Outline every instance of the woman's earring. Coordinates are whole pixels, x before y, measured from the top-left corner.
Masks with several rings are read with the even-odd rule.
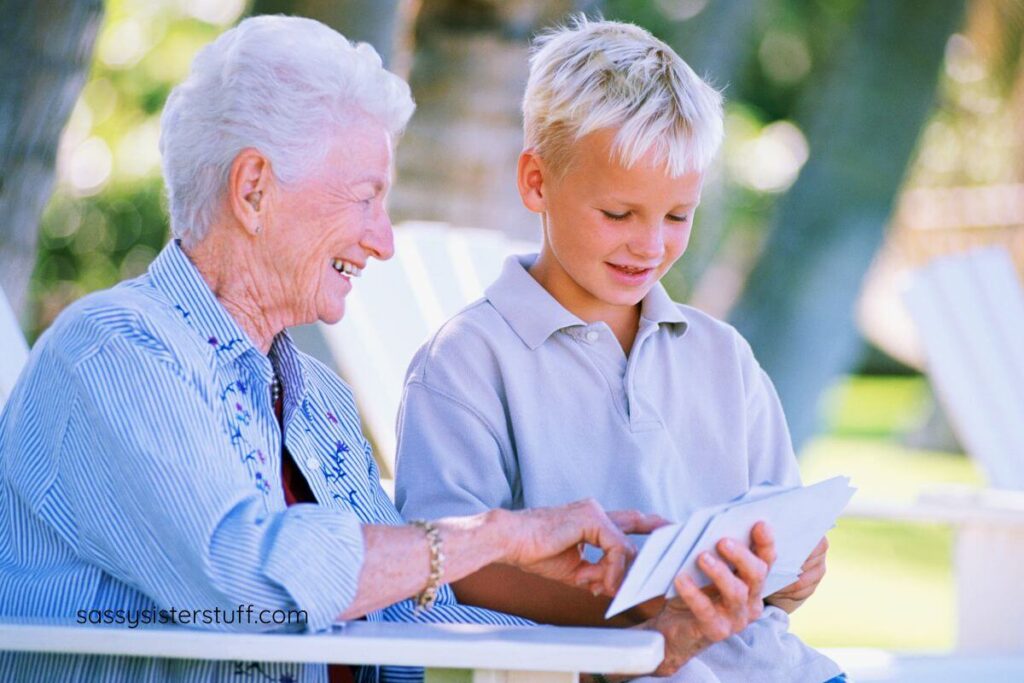
[[[255,228],[255,232],[256,234],[260,234],[262,229],[262,225],[259,223],[257,223]]]

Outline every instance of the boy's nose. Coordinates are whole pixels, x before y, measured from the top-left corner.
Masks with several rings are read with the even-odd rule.
[[[635,235],[630,245],[631,249],[636,255],[646,259],[654,260],[659,259],[663,256],[665,249],[665,244],[663,231],[660,225],[653,226],[645,226]]]

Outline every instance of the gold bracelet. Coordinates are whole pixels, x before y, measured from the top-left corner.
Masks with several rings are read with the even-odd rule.
[[[443,545],[439,530],[432,522],[424,520],[412,520],[410,524],[423,530],[429,545],[430,557],[430,571],[427,583],[422,592],[416,596],[416,612],[427,610],[434,605],[443,574],[445,558],[443,551]]]

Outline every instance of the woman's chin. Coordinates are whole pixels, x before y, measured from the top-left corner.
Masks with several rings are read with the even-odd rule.
[[[345,311],[345,307],[344,298],[339,301],[335,302],[323,307],[319,311],[318,320],[326,324],[331,325],[338,323],[344,317]]]

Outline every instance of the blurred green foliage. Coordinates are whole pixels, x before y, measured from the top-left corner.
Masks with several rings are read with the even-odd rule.
[[[58,186],[42,218],[37,260],[31,284],[32,324],[27,334],[32,342],[68,303],[91,291],[107,287],[143,272],[167,238],[167,224],[158,154],[159,116],[170,88],[185,77],[195,53],[237,19],[244,6],[242,2],[194,0],[108,0],[89,78],[65,131],[58,158]]]

